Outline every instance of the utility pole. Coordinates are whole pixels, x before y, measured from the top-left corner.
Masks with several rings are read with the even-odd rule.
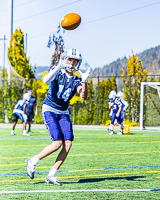
[[[100,88],[99,83],[99,66],[98,69],[98,75],[97,79],[98,83],[97,94],[97,125],[99,125],[99,88],[100,90],[99,86]]]
[[[27,32],[26,35],[26,45],[25,49],[26,53],[26,58],[27,56]]]
[[[26,75],[26,66],[27,52],[27,32],[26,34],[26,39],[25,52],[25,77]],[[25,79],[24,92],[26,92],[26,77]]]
[[[9,29],[8,42],[10,43],[11,38],[12,40],[13,26],[13,0],[9,0]],[[7,66],[8,80],[8,85],[10,85],[11,73],[9,63]],[[9,44],[7,45],[9,46]]]
[[[4,88],[5,84],[4,83],[5,79],[5,75],[4,71],[5,67],[5,51],[6,47],[5,40],[7,40],[4,34],[4,38],[0,38],[0,40],[4,40],[4,51],[3,62],[3,66],[2,81],[2,121],[4,122],[5,117],[4,112]]]
[[[8,38],[10,43],[11,37],[12,39],[13,27],[13,0],[9,0],[9,33]]]

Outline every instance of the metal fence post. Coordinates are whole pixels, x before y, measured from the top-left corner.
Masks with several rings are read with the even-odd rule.
[[[98,76],[98,82],[97,95],[97,126],[99,123],[99,74]]]
[[[2,81],[2,121],[3,123],[5,119],[4,110],[4,96],[5,82],[4,77],[5,79],[5,72],[4,74],[5,64],[5,49],[6,47],[5,40],[7,40],[7,39],[4,34],[4,38],[0,38],[0,40],[4,40],[4,51],[3,62],[3,66]]]
[[[2,122],[4,122],[4,87],[5,83],[4,82],[4,77],[2,80]],[[3,73],[4,75],[4,72]]]
[[[130,78],[129,81],[130,79],[129,84],[129,122],[131,119],[131,76],[130,74]]]

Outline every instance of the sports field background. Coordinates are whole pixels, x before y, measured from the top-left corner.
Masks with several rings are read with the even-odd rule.
[[[12,124],[0,124],[0,199],[75,199],[148,199],[160,199],[160,128],[152,128],[140,131],[138,126],[137,128],[131,128],[131,133],[120,136],[116,134],[112,136],[108,135],[107,127],[103,126],[73,126],[75,138],[71,149],[69,155],[57,174],[57,178],[64,184],[60,186],[51,185],[44,182],[48,172],[53,165],[59,151],[54,153],[46,158],[39,162],[37,166],[34,180],[29,179],[26,173],[25,159],[39,153],[46,145],[51,143],[48,133],[44,125],[32,125],[32,133],[30,137],[22,136],[22,124],[18,124],[15,130],[16,136],[10,136]],[[117,127],[114,132],[118,132]]]

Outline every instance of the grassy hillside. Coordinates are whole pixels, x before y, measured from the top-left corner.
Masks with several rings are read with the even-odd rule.
[[[125,57],[122,59],[117,59],[117,60],[113,62],[108,65],[104,65],[103,68],[96,69],[91,72],[91,76],[93,77],[98,76],[98,74],[101,76],[111,76],[114,72],[115,76],[120,76],[121,74],[121,68],[124,68],[126,72],[127,66],[127,58]],[[159,66],[160,60],[160,45],[154,48],[151,48],[142,52],[138,54],[135,54],[141,59],[142,63],[143,69],[150,68],[151,71],[155,71],[151,69],[152,68],[154,68],[156,64],[156,68],[160,68],[160,64]],[[158,63],[158,67],[157,65]],[[99,73],[98,72],[99,69]],[[152,74],[151,72],[150,74]]]

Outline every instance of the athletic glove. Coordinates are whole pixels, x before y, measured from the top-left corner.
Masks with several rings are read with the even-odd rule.
[[[59,68],[63,69],[68,67],[72,67],[72,65],[67,64],[67,59],[68,59],[65,54],[66,53],[62,53],[60,56],[59,62],[57,66]]]
[[[90,74],[91,69],[90,66],[84,74],[81,70],[77,71],[80,73],[82,80],[82,82],[87,82],[88,79]]]

